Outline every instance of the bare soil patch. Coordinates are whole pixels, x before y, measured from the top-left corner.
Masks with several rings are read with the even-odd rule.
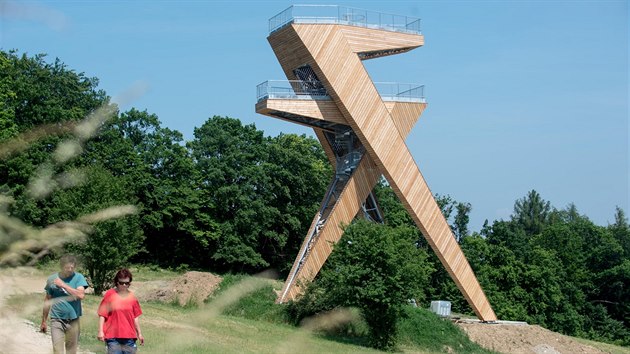
[[[457,323],[468,335],[471,340],[488,349],[503,353],[528,354],[534,353],[539,354],[555,354],[560,353],[575,354],[579,353],[592,354],[606,353],[588,345],[579,342],[572,338],[546,329],[536,325],[498,324],[487,324],[474,322],[472,323]]]
[[[206,299],[218,288],[222,278],[211,273],[204,272],[190,271],[170,281],[164,280],[141,282],[134,282],[134,288],[135,294],[139,301],[148,301],[177,302],[182,306],[191,303],[201,304]]]

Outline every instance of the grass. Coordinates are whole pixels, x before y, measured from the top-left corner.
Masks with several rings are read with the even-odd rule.
[[[223,312],[224,315],[244,318],[278,324],[288,324],[289,320],[283,307],[275,304],[275,295],[273,285],[267,285],[243,297],[239,301],[228,307]]]
[[[470,341],[466,334],[458,327],[430,312],[424,309],[409,306],[405,310],[406,317],[399,322],[399,349],[408,352],[493,353]],[[274,305],[275,295],[272,284],[261,288],[243,297],[237,302],[224,310],[223,314],[231,316],[266,322],[273,324],[286,326],[289,320],[282,306]],[[355,347],[362,347],[362,350],[367,350],[367,327],[360,316],[355,316],[349,323],[342,326],[338,326],[332,330],[317,331],[311,335],[322,339]]]
[[[291,326],[278,324],[272,325],[265,321],[250,320],[246,318],[224,315],[203,317],[205,308],[183,308],[173,305],[149,302],[142,304],[144,314],[141,318],[141,324],[146,343],[139,351],[149,353],[294,353],[297,348],[304,352],[349,353],[363,353],[378,352],[366,348],[329,341],[299,330]],[[100,301],[100,296],[88,295],[83,302],[84,315],[81,319],[81,349],[104,354],[104,344],[96,339],[97,325],[96,309]],[[25,296],[11,297],[8,301],[8,306],[13,309],[30,309],[24,316],[37,325],[41,318],[41,294],[30,294]]]
[[[449,352],[472,353],[495,353],[485,349],[470,340],[466,334],[457,326],[450,322],[425,309],[419,308],[415,308],[410,306],[405,309],[405,318],[400,321],[399,326],[399,343],[407,347],[419,347],[431,352]]]
[[[577,337],[571,337],[584,344],[589,345],[602,351],[612,354],[630,354],[630,347],[625,347],[619,346],[612,344],[600,342],[595,341]]]
[[[352,315],[350,323],[332,330],[307,330],[291,326],[283,306],[274,304],[275,292],[282,284],[278,281],[262,280],[247,276],[226,275],[220,288],[208,302],[200,306],[194,305],[184,306],[155,302],[145,302],[141,304],[143,311],[140,321],[146,342],[145,346],[140,348],[140,352],[151,353],[355,353],[375,353],[380,352],[367,347],[366,326],[360,317]],[[424,309],[407,307],[405,317],[399,322],[398,352],[411,353],[492,353],[471,342],[463,331],[453,324]],[[104,354],[104,344],[96,339],[98,321],[96,310],[101,300],[100,296],[88,295],[83,302],[83,316],[81,320],[81,349]],[[19,313],[36,324],[41,320],[42,293],[9,297],[5,305],[8,309]],[[139,280],[165,280],[178,276],[177,272],[137,267],[131,268]],[[578,339],[585,343],[614,354],[630,354],[630,349],[607,344]]]

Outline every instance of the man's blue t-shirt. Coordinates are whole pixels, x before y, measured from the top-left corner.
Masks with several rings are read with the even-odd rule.
[[[47,280],[45,288],[46,293],[50,295],[52,304],[51,308],[50,317],[57,319],[72,320],[81,316],[82,312],[81,301],[78,299],[74,300],[64,289],[59,287],[54,284],[54,279],[61,276],[57,273],[50,276]],[[88,285],[87,282],[82,274],[75,272],[72,275],[66,278],[62,278],[60,279],[70,286],[75,289],[81,286],[87,289]]]

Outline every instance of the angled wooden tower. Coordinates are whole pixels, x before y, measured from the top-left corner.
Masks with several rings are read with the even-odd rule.
[[[420,20],[339,6],[296,5],[289,8],[271,19],[269,41],[289,81],[268,81],[259,85],[256,112],[313,128],[335,170],[335,175],[322,202],[321,208],[315,216],[278,300],[284,302],[294,298],[302,292],[301,285],[314,279],[343,233],[340,226],[348,224],[360,213],[376,221],[383,221],[372,191],[381,175],[385,177],[476,314],[482,321],[495,321],[496,317],[469,264],[454,237],[419,169],[405,143],[405,139],[426,106],[421,86],[408,84],[381,84],[372,82],[363,65],[363,60],[403,53],[423,45],[424,39],[420,31]]]

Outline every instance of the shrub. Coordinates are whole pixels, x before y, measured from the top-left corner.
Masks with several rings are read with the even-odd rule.
[[[426,260],[426,252],[414,246],[415,234],[411,228],[403,227],[393,228],[383,225],[370,223],[365,221],[359,221],[347,227],[343,236],[315,281],[308,286],[304,296],[288,308],[294,321],[299,321],[306,316],[338,307],[355,307],[359,309],[368,326],[369,345],[378,349],[390,349],[395,346],[398,320],[403,314],[403,307],[411,297],[422,301],[425,297],[423,289],[428,281],[428,277],[432,269]]]

